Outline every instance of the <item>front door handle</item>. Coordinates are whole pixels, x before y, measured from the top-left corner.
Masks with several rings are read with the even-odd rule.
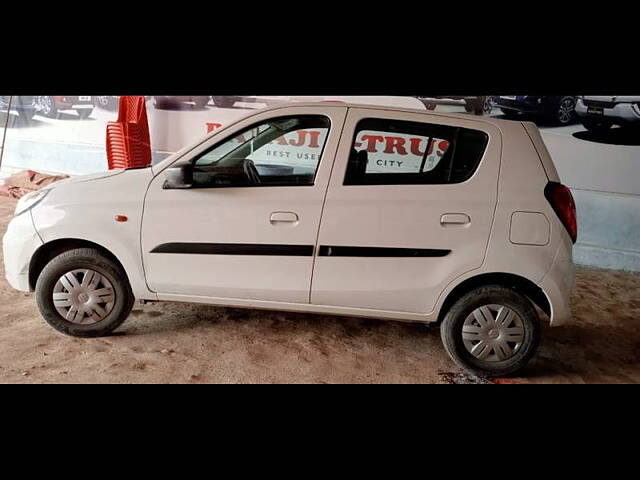
[[[272,212],[270,218],[270,222],[272,225],[286,223],[290,224],[299,222],[299,218],[297,214],[293,212]]]
[[[460,225],[462,226],[467,225],[472,221],[468,215],[460,213],[455,213],[453,214],[446,214],[442,215],[440,222],[442,226],[453,225]]]

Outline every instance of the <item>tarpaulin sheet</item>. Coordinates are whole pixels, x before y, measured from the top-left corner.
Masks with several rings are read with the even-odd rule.
[[[19,198],[26,194],[40,189],[62,179],[69,178],[65,175],[50,175],[30,170],[26,170],[17,173],[5,179],[3,184],[0,184],[0,196],[6,196],[14,198]]]

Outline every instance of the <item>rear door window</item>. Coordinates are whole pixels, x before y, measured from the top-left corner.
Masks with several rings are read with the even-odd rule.
[[[460,183],[471,177],[477,168],[487,145],[488,137],[484,132],[464,128],[422,123],[383,119],[364,119],[359,122],[356,128],[345,179],[345,185],[432,184]]]

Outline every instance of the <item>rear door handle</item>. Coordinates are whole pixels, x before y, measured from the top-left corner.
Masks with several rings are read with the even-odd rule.
[[[443,214],[440,221],[441,225],[468,225],[471,221],[470,217],[466,214],[458,213],[452,214]]]
[[[295,223],[299,221],[299,218],[297,214],[293,212],[272,212],[270,218],[270,223],[276,225],[274,224],[291,223]]]

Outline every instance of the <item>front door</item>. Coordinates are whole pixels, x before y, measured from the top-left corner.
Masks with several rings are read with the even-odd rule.
[[[311,303],[386,311],[426,314],[432,311],[439,295],[451,280],[481,266],[486,252],[496,204],[501,148],[500,130],[485,123],[463,118],[359,108],[349,110],[327,195],[318,242],[319,247],[313,277]]]
[[[324,198],[347,109],[343,107],[327,106],[323,107],[292,107],[256,114],[219,133],[175,163],[190,162],[194,165],[194,184],[190,189],[164,189],[165,175],[160,171],[150,185],[145,202],[142,232],[142,244],[145,272],[149,288],[159,294],[244,299],[298,303],[308,303],[315,246]]]

